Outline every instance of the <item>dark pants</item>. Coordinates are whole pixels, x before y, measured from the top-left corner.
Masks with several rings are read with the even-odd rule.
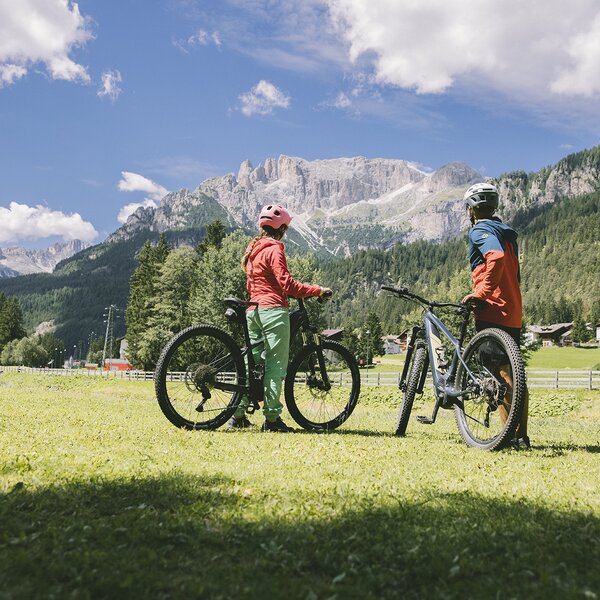
[[[509,327],[485,321],[476,320],[475,325],[476,331],[479,332],[485,329],[492,328],[496,328],[504,331],[510,335],[520,348],[521,344],[521,329],[517,328]]]
[[[521,346],[521,329],[517,328],[509,327],[489,322],[476,320],[475,323],[476,331],[479,332],[485,329],[496,328],[506,332],[510,335],[519,347]],[[529,394],[527,386],[525,390],[524,402],[520,421],[517,426],[515,434],[518,437],[527,437],[528,412]],[[512,388],[512,381],[508,374],[508,365],[500,368],[500,374]],[[504,422],[507,417],[507,413],[501,412],[501,416]]]

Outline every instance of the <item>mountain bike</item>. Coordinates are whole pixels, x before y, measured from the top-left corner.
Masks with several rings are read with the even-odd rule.
[[[435,400],[431,417],[417,415],[417,421],[423,424],[434,424],[440,408],[453,409],[460,434],[468,445],[485,450],[499,450],[509,442],[521,417],[526,385],[525,367],[519,348],[509,334],[497,328],[485,329],[475,335],[463,349],[473,304],[457,304],[431,301],[411,292],[406,288],[382,286],[382,290],[388,291],[398,297],[416,302],[424,307],[422,324],[413,327],[407,347],[406,358],[398,386],[403,393],[395,434],[401,436],[405,435],[415,396],[423,393],[427,372],[431,370]],[[463,318],[458,339],[451,333],[441,319],[433,312],[438,309],[450,309]],[[447,348],[453,349],[450,358],[446,352]]]
[[[192,325],[174,336],[163,349],[154,375],[156,396],[163,413],[171,423],[180,428],[202,430],[217,429],[231,417],[244,399],[248,400],[246,412],[251,414],[258,409],[263,397],[264,365],[256,364],[251,350],[263,343],[251,344],[246,319],[246,310],[258,305],[236,298],[227,298],[225,316],[233,323],[242,326],[245,345],[241,348],[228,332],[216,326],[208,324]],[[347,420],[356,406],[360,392],[360,375],[356,358],[345,346],[333,340],[324,338],[311,323],[303,299],[297,299],[298,307],[290,312],[290,344],[300,335],[301,346],[290,359],[284,386],[285,403],[292,418],[304,429],[312,431],[332,431]]]

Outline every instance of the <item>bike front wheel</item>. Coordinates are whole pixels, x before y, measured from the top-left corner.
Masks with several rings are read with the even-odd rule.
[[[330,340],[323,340],[319,347],[311,345],[303,347],[290,363],[285,383],[285,402],[292,417],[303,429],[315,431],[330,431],[335,429],[347,420],[356,406],[360,392],[360,375],[357,362],[353,354],[341,344]]]
[[[160,408],[169,421],[178,427],[189,429],[216,429],[227,421],[233,414],[239,405],[242,395],[240,388],[245,385],[246,374],[244,362],[239,349],[230,335],[219,328],[211,325],[194,325],[180,332],[165,346],[158,361],[154,377],[156,395]]]
[[[495,450],[503,448],[512,437],[521,416],[526,390],[526,377],[524,363],[518,346],[509,334],[499,329],[489,328],[476,334],[465,349],[462,356],[463,362],[459,366],[456,377],[456,387],[464,392],[455,406],[455,417],[460,434],[468,445],[485,450]]]
[[[423,342],[417,342],[412,359],[401,404],[395,432],[396,436],[404,436],[406,431],[416,394],[418,390],[425,366],[427,355],[427,350]]]

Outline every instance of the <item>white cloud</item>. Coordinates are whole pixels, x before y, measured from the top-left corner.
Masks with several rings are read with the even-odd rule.
[[[158,202],[168,193],[168,190],[161,185],[139,174],[131,172],[123,171],[121,174],[122,178],[118,183],[118,190],[126,192],[135,192],[140,191],[149,194],[149,198]]]
[[[122,91],[118,84],[122,82],[121,73],[117,70],[109,70],[102,73],[101,79],[102,81],[102,87],[98,90],[97,95],[100,97],[107,97],[114,103]]]
[[[219,48],[222,46],[221,34],[217,31],[213,31],[212,33],[202,29],[198,29],[194,34],[185,39],[173,39],[172,42],[175,46],[183,52],[189,55],[189,50],[195,46],[207,46],[212,44]]]
[[[466,2],[462,0],[425,0],[399,2],[395,0],[328,0],[332,21],[348,45],[349,58],[355,62],[366,61],[370,63],[376,83],[412,90],[418,93],[444,93],[455,87],[468,96],[481,96],[495,92],[522,101],[544,102],[549,96],[556,95],[589,97],[600,93],[600,4],[595,0],[573,0],[566,11],[563,0],[515,0]]]
[[[117,218],[120,223],[124,224],[131,215],[138,209],[142,207],[147,208],[155,208],[159,205],[153,200],[149,199],[145,199],[143,202],[135,203],[130,203],[122,207],[118,214]]]
[[[287,96],[273,84],[264,80],[262,80],[248,92],[239,96],[241,103],[241,111],[244,115],[249,116],[256,114],[265,115],[272,113],[274,108],[288,108],[291,99]]]
[[[225,39],[228,49],[251,57],[262,63],[301,72],[317,73],[330,72],[335,68],[345,68],[349,62],[343,46],[334,35],[328,17],[328,8],[325,0],[243,0],[222,0],[218,2],[180,2],[180,10],[185,12],[186,18],[201,23],[204,31],[217,31],[220,39]]]
[[[587,97],[600,93],[600,8],[598,14],[591,24],[588,30],[575,35],[571,39],[567,50],[572,62],[569,66],[561,69],[560,74],[551,84],[552,91],[565,95],[581,95]]]
[[[143,201],[130,203],[121,208],[118,214],[117,218],[121,223],[125,223],[129,217],[139,208],[144,207],[156,208],[159,204],[161,200],[169,191],[161,185],[139,174],[131,172],[123,171],[121,174],[122,178],[118,183],[118,190],[126,192],[143,192],[149,195]]]
[[[89,82],[90,78],[85,67],[74,61],[70,56],[73,49],[86,43],[93,36],[88,28],[90,21],[79,12],[78,5],[68,0],[20,0],[16,2],[9,0],[0,0],[0,86],[13,83],[17,79],[24,76],[28,69],[39,63],[44,64],[49,75],[54,79]]]
[[[27,71],[24,67],[12,64],[0,64],[0,88],[4,85],[11,85],[16,80],[26,75]]]
[[[61,236],[65,241],[78,239],[83,241],[90,242],[96,238],[98,233],[90,222],[84,221],[78,213],[66,214],[59,211],[54,211],[43,205],[32,206],[11,202],[8,208],[0,207],[0,242],[14,241],[22,239],[40,239],[52,236]]]

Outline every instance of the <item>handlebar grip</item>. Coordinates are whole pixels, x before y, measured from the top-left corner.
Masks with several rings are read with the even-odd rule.
[[[327,291],[329,292],[325,292],[319,297],[323,299],[328,299],[332,297],[333,295],[333,291]]]
[[[385,285],[381,287],[381,290],[388,291],[401,295],[404,295],[408,293],[408,288],[404,287],[397,288],[390,286],[385,286]]]

